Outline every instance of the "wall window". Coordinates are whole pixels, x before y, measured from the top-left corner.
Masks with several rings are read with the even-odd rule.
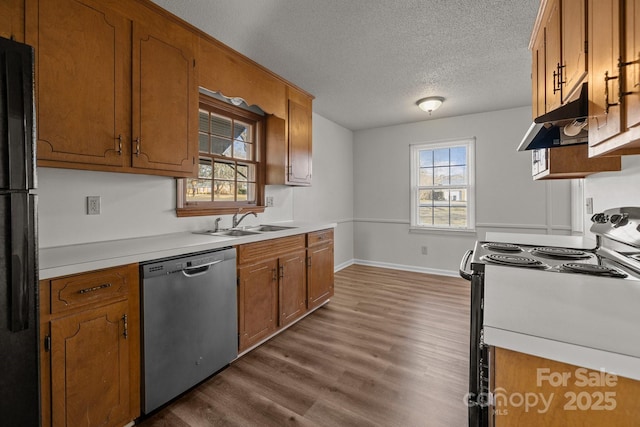
[[[200,102],[199,119],[199,154],[198,177],[178,179],[178,216],[184,216],[235,213],[240,209],[244,212],[263,212],[263,195],[264,189],[262,167],[264,128],[263,117],[250,111],[213,99],[203,97]]]
[[[475,226],[474,209],[474,139],[451,141],[411,145],[411,228],[418,229],[474,230]]]

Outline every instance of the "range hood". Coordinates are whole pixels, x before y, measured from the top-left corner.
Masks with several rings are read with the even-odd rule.
[[[588,143],[588,132],[584,129],[587,123],[588,109],[588,88],[587,83],[583,83],[578,98],[556,109],[536,118],[525,135],[517,150],[521,151],[546,148],[555,148],[567,145]]]

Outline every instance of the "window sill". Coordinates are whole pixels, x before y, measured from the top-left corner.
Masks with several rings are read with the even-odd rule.
[[[208,208],[195,206],[197,207],[185,207],[176,209],[176,213],[177,217],[211,216],[218,215],[227,215],[239,213],[248,213],[252,212],[257,214],[264,212],[265,206],[232,207]]]
[[[427,227],[423,227],[409,226],[409,233],[424,234],[450,234],[471,235],[475,236],[477,232],[476,229],[445,228]]]

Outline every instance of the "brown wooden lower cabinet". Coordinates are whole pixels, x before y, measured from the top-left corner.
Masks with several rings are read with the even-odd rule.
[[[277,259],[259,263],[238,268],[238,302],[239,324],[239,349],[243,350],[272,334],[277,328],[277,298],[278,292],[277,269]]]
[[[109,426],[120,427],[140,416],[140,340],[139,317],[139,279],[137,263],[125,266],[41,281],[40,286],[42,397],[43,426]]]
[[[238,304],[239,326],[239,352],[244,351],[257,344],[303,316],[310,309],[316,308],[327,301],[333,294],[333,230],[321,230],[323,231],[280,238],[242,245],[238,246]]]
[[[640,395],[640,382],[608,373],[593,370],[500,348],[493,348],[494,359],[494,379],[493,383],[494,405],[492,409],[495,427],[536,427],[553,426],[628,427],[637,426],[640,419],[640,405],[637,400]]]
[[[318,232],[310,233],[308,237],[307,264],[308,271],[307,276],[308,302],[307,307],[311,309],[322,304],[334,294],[334,259],[333,230],[323,230]]]
[[[285,326],[301,316],[306,312],[307,291],[305,278],[306,274],[306,254],[304,249],[279,257],[279,326]]]

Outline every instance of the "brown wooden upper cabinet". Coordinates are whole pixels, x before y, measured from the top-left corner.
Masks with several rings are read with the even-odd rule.
[[[311,185],[312,171],[312,120],[311,99],[306,96],[302,93],[289,87],[288,104],[288,116],[286,169],[285,184],[294,185]]]
[[[586,0],[542,0],[540,9],[531,40],[530,47],[532,51],[532,74],[533,114],[534,118],[553,110],[574,98],[587,74],[586,49]]]
[[[38,165],[43,166],[181,176],[191,176],[195,173],[197,149],[198,92],[195,56],[199,38],[188,30],[138,2],[79,0],[26,0],[26,40],[36,48],[36,98],[38,129]]]
[[[587,0],[542,0],[530,43],[532,54],[532,110],[534,119],[556,109],[578,97],[587,76]],[[621,163],[619,157],[597,158],[589,158],[589,149],[587,145],[570,146],[536,150],[532,155],[533,175],[535,179],[564,179],[583,178],[592,174],[604,171],[620,171]]]
[[[640,12],[640,0],[630,0],[623,2],[616,0],[589,0],[588,6],[589,54],[589,156],[635,154],[640,153],[640,88]]]
[[[8,39],[12,39],[19,42],[24,42],[24,0],[4,0],[0,2],[0,36]]]

